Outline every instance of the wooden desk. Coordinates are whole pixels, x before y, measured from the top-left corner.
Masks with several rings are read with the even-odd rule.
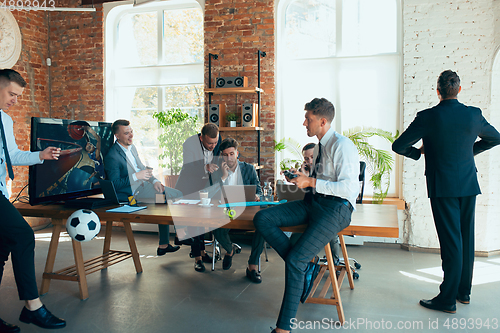
[[[121,213],[108,213],[105,208],[94,210],[101,220],[106,222],[105,238],[102,255],[85,261],[83,259],[81,243],[72,240],[75,261],[75,265],[53,272],[60,233],[68,218],[76,209],[57,205],[37,206],[31,206],[27,204],[18,203],[14,205],[23,216],[51,218],[54,226],[41,286],[40,295],[48,292],[51,280],[56,279],[78,281],[81,299],[89,298],[86,275],[103,269],[129,258],[133,258],[137,274],[143,271],[130,223],[147,223],[172,225],[174,220],[188,226],[221,227],[221,222],[228,219],[221,208],[213,207],[207,209],[194,205],[176,205],[152,204],[146,209],[131,214]],[[351,224],[339,234],[340,243],[346,267],[334,267],[329,243],[324,247],[327,258],[327,265],[322,267],[314,285],[307,303],[331,304],[336,306],[340,322],[345,321],[339,290],[346,274],[351,288],[354,289],[353,277],[348,262],[348,257],[344,241],[343,235],[351,235],[399,238],[399,232],[396,206],[390,205],[357,205],[357,210],[353,213]],[[253,217],[259,211],[261,207],[243,207],[236,209],[239,217],[222,226],[227,229],[254,230]],[[123,222],[130,248],[130,252],[110,250],[113,220]],[[328,269],[329,273],[318,297],[313,296]],[[303,232],[307,226],[301,225],[295,227],[283,228],[284,231]],[[333,290],[331,297],[325,297],[331,285]],[[340,270],[340,274],[337,280],[336,270]]]

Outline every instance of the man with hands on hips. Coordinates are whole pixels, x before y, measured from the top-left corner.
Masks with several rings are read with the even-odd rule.
[[[19,320],[25,323],[32,323],[40,327],[50,329],[66,327],[66,322],[62,319],[55,317],[42,303],[39,297],[35,274],[34,253],[35,246],[34,231],[8,199],[8,195],[5,181],[7,172],[11,180],[15,177],[11,165],[31,165],[43,163],[43,160],[58,160],[61,148],[49,147],[39,152],[30,152],[18,150],[13,131],[13,121],[4,111],[16,104],[19,97],[23,92],[27,84],[18,72],[10,69],[2,69],[0,73],[0,179],[0,210],[2,214],[0,221],[0,282],[3,274],[3,268],[10,254],[12,262],[13,271],[20,299],[25,301],[25,305],[20,315]],[[21,331],[18,326],[7,323],[0,318],[0,333],[12,333]]]

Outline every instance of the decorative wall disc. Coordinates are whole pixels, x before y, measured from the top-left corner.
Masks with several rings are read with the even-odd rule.
[[[22,39],[18,24],[12,13],[8,10],[4,9],[0,9],[0,69],[11,68],[16,64],[20,56],[22,47]]]

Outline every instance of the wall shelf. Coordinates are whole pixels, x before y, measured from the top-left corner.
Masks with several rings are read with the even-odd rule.
[[[209,93],[218,95],[227,94],[253,94],[259,92],[263,94],[264,90],[258,87],[235,87],[233,88],[209,88],[205,89],[205,93]]]
[[[262,127],[219,127],[219,131],[260,131],[265,129]]]

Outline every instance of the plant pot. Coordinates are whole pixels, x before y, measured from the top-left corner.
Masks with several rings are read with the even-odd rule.
[[[236,127],[236,121],[229,121],[229,127]]]

